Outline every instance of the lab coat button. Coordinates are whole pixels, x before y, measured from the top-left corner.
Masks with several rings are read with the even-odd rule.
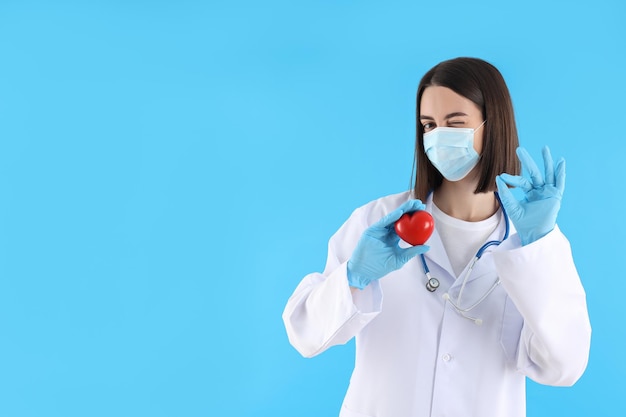
[[[451,355],[446,353],[446,354],[443,355],[442,358],[445,362],[449,362],[451,359],[452,358]]]

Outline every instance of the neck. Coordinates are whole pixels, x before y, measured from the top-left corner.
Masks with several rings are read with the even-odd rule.
[[[461,220],[473,222],[484,220],[492,216],[499,208],[497,200],[493,192],[480,193],[476,194],[474,192],[476,184],[462,180],[457,182],[450,182],[444,179],[441,185],[433,194],[433,201],[440,210],[453,217]]]

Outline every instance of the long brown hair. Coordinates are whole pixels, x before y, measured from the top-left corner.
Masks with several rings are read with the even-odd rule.
[[[461,57],[439,63],[425,74],[419,83],[416,102],[416,138],[413,186],[414,197],[424,201],[430,192],[437,189],[441,185],[443,177],[426,156],[423,145],[423,129],[420,120],[420,104],[423,92],[428,86],[440,86],[445,87],[470,100],[482,109],[482,115],[486,122],[484,128],[482,152],[478,164],[481,174],[475,193],[485,192],[495,190],[495,177],[504,172],[515,175],[520,173],[520,165],[515,153],[519,143],[511,98],[502,74],[491,64],[481,59]]]

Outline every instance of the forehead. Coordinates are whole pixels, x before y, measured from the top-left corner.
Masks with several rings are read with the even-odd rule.
[[[434,117],[438,117],[455,112],[463,112],[470,116],[481,112],[480,108],[473,102],[467,98],[460,95],[447,87],[437,86],[429,86],[423,92],[420,103],[420,115],[426,115]]]

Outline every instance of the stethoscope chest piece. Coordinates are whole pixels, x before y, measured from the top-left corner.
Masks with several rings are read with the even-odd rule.
[[[433,292],[437,290],[440,284],[438,279],[434,278],[429,278],[426,284],[426,289],[431,292]]]

